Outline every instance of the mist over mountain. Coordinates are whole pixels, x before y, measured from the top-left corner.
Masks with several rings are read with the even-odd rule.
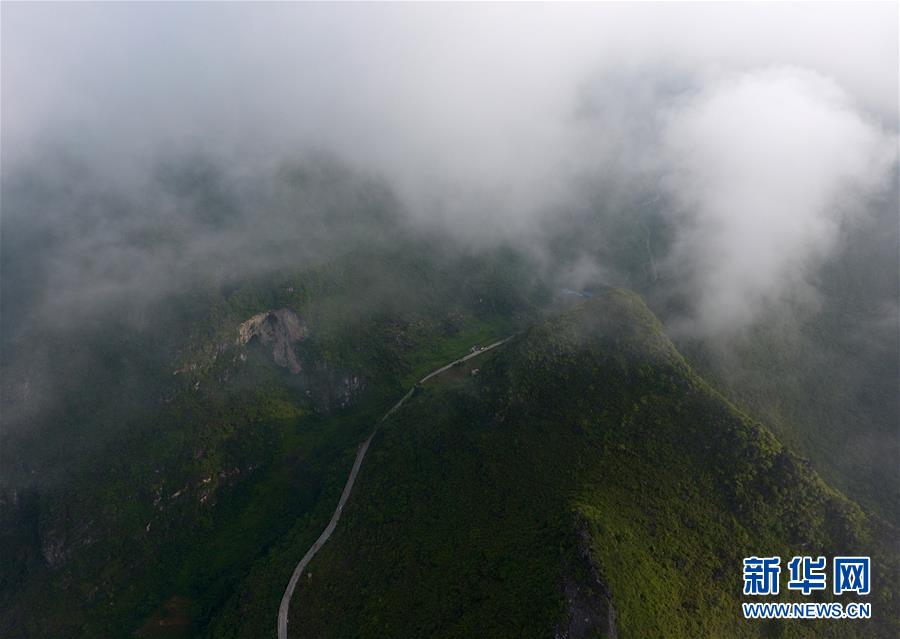
[[[582,314],[615,312],[609,287],[632,290],[647,302],[634,317],[660,325],[691,384],[708,384],[734,424],[756,419],[773,443],[709,455],[763,474],[770,452],[784,446],[774,484],[751,487],[741,500],[797,486],[804,499],[779,501],[778,509],[809,524],[797,536],[747,519],[735,535],[755,531],[787,551],[799,539],[827,550],[889,537],[900,520],[900,363],[899,8],[894,4],[250,4],[4,4],[2,10],[0,225],[0,541],[17,550],[0,565],[0,636],[131,636],[174,614],[188,636],[261,636],[291,569],[326,521],[357,445],[417,377],[488,341],[529,333],[510,372],[454,381],[453,391],[421,400],[484,425],[497,418],[498,387],[513,395],[543,328]],[[580,459],[586,445],[629,445],[630,431],[599,408],[565,411],[565,387],[520,406],[516,424],[594,420],[577,443],[560,431],[558,453]],[[610,570],[626,611],[638,609],[633,589],[595,540],[587,570]],[[636,454],[634,476],[650,478],[653,454],[683,454],[682,443],[648,436]],[[622,635],[688,623],[671,601],[657,618],[623,622]],[[678,390],[624,385],[633,401],[678,407]],[[286,320],[292,327],[274,360],[261,337],[237,339],[247,321],[274,336]],[[566,358],[558,365],[589,394],[612,363],[582,372]],[[412,441],[391,430],[392,466],[402,477]],[[701,516],[726,522],[732,498],[712,495]],[[554,514],[571,506],[566,491],[592,482],[576,474],[553,500]],[[418,445],[453,425],[437,416],[413,436]],[[854,531],[845,537],[820,523],[821,507]],[[367,511],[359,526],[378,527],[381,515]],[[560,588],[551,578],[521,597]],[[711,420],[706,404],[683,419]],[[559,612],[543,599],[542,622]],[[323,601],[323,592],[304,591],[304,601]],[[603,394],[625,416],[633,408]],[[442,629],[441,609],[424,607]],[[51,612],[40,622],[30,612],[43,606]],[[398,505],[381,494],[386,513]]]
[[[746,325],[759,307],[809,288],[815,269],[840,246],[841,229],[865,217],[874,197],[885,201],[896,166],[897,98],[891,7],[622,7],[324,7],[21,7],[5,9],[3,54],[4,210],[7,221],[64,243],[51,254],[45,298],[87,300],[141,287],[152,293],[192,276],[221,273],[224,254],[251,270],[284,264],[269,248],[270,234],[296,238],[300,255],[311,251],[298,227],[285,234],[280,229],[311,210],[326,218],[327,202],[288,200],[284,166],[326,154],[338,165],[384,185],[412,223],[435,226],[467,243],[488,244],[510,238],[540,252],[544,247],[535,230],[601,191],[606,202],[652,200],[674,235],[655,262],[685,284],[693,301],[690,317],[696,331],[717,331]],[[162,232],[179,237],[178,251],[146,239]],[[697,34],[698,25],[715,21],[717,28]]]

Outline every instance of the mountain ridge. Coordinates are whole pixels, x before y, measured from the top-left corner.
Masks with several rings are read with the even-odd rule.
[[[829,487],[765,428],[738,411],[693,372],[662,332],[660,324],[635,294],[608,288],[569,311],[529,329],[482,365],[477,377],[422,391],[375,441],[340,530],[309,568],[312,577],[298,588],[293,616],[297,636],[465,636],[477,628],[481,636],[545,636],[571,616],[565,566],[577,565],[579,530],[588,530],[590,556],[609,591],[617,636],[767,636],[776,625],[740,619],[741,558],[753,554],[846,554],[872,547],[876,588],[872,600],[882,618],[869,624],[781,622],[781,636],[889,636],[899,626],[889,576],[897,569],[878,522],[870,521],[860,508]],[[609,632],[609,616],[597,620],[590,632]]]

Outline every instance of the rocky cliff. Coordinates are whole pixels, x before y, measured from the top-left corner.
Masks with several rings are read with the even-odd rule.
[[[240,325],[238,331],[237,345],[245,345],[256,337],[265,346],[271,348],[272,356],[276,364],[289,369],[292,374],[299,374],[302,369],[301,362],[294,349],[294,345],[308,337],[309,330],[296,313],[288,309],[278,309],[255,315]]]

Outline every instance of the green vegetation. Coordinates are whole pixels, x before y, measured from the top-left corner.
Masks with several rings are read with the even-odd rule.
[[[891,534],[852,503],[826,486],[804,462],[783,447],[768,430],[737,410],[691,371],[662,333],[660,325],[635,295],[611,289],[567,313],[532,329],[496,354],[478,376],[463,383],[427,387],[389,422],[375,441],[338,530],[312,563],[297,592],[290,618],[294,636],[546,637],[563,624],[569,612],[562,588],[568,577],[584,581],[579,533],[586,530],[592,564],[611,592],[619,637],[752,636],[896,636],[899,619],[892,578],[897,568]],[[877,619],[872,622],[746,622],[740,617],[742,557],[768,553],[789,557],[795,554],[871,554],[876,571],[872,600]]]
[[[732,341],[733,354],[724,358],[699,342],[685,345],[697,367],[742,408],[764,419],[783,441],[809,458],[824,478],[863,505],[896,525],[900,520],[900,477],[897,435],[898,413],[896,381],[898,377],[898,337],[881,328],[875,335],[862,334],[859,329],[878,315],[870,309],[834,309],[829,306],[813,316],[799,312],[758,326],[748,335]]]
[[[34,468],[53,470],[51,475],[17,493],[18,505],[4,510],[3,537],[14,551],[3,556],[0,625],[3,635],[109,637],[138,635],[157,637],[241,634],[254,637],[273,624],[278,602],[294,563],[322,530],[338,497],[358,444],[416,376],[467,352],[469,347],[506,334],[516,313],[529,312],[527,299],[508,295],[503,303],[480,304],[492,290],[508,287],[517,270],[516,258],[499,252],[494,260],[442,262],[441,257],[418,250],[358,250],[316,268],[170,299],[153,327],[141,331],[126,322],[80,327],[81,340],[60,340],[64,352],[83,357],[62,360],[59,365],[71,377],[58,410],[65,422],[35,424],[31,440],[13,441],[3,455],[26,451]],[[296,377],[274,364],[269,353],[254,342],[244,349],[234,345],[237,326],[248,317],[271,308],[292,308],[309,328],[310,337],[296,347],[306,369]],[[105,374],[96,383],[82,374],[86,356],[106,358],[95,366]],[[47,452],[40,437],[59,446]],[[360,379],[358,388],[345,385],[348,378]]]
[[[520,255],[504,249],[477,255],[448,255],[427,242],[398,242],[353,249],[315,267],[250,279],[226,288],[204,287],[167,299],[149,325],[117,318],[47,336],[60,401],[24,440],[4,439],[3,459],[15,468],[3,481],[20,486],[14,506],[0,509],[4,552],[0,573],[0,633],[9,636],[258,638],[274,631],[277,606],[291,571],[331,515],[357,448],[379,417],[422,375],[480,346],[532,326],[505,346],[479,360],[477,377],[455,370],[420,389],[375,439],[340,526],[297,590],[290,628],[316,636],[548,636],[575,617],[570,591],[593,612],[593,630],[601,634],[610,596],[620,637],[852,634],[862,625],[752,624],[739,621],[740,559],[747,554],[872,554],[875,568],[875,636],[890,636],[898,619],[890,585],[897,558],[885,543],[895,532],[834,491],[769,432],[730,404],[691,370],[638,297],[612,288],[537,326],[552,297]],[[260,345],[234,346],[236,327],[254,314],[280,308],[295,311],[311,335],[296,347],[305,369],[298,377],[277,366]]]

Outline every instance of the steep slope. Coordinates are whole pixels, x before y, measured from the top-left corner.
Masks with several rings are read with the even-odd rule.
[[[699,291],[691,289],[690,280],[666,259],[676,248],[678,227],[667,203],[648,193],[631,201],[615,202],[600,188],[592,204],[566,218],[554,216],[547,221],[553,262],[570,277],[582,260],[607,266],[603,281],[639,292],[672,334],[678,348],[696,370],[744,411],[764,421],[782,442],[809,459],[823,478],[855,501],[900,526],[900,404],[896,400],[900,368],[900,314],[897,309],[900,286],[900,222],[896,177],[890,192],[881,202],[870,202],[865,214],[842,229],[840,246],[819,269],[809,273],[809,285],[754,309],[751,324],[720,335],[705,333],[689,317]]]
[[[143,328],[108,317],[52,335],[54,343],[69,344],[60,360],[52,371],[69,382],[56,390],[58,405],[0,442],[0,559],[0,637],[172,637],[222,634],[218,627],[243,629],[253,638],[269,625],[269,611],[277,605],[297,553],[310,545],[327,521],[359,443],[411,382],[476,345],[509,334],[514,314],[527,311],[528,301],[508,284],[520,280],[516,258],[498,254],[471,259],[442,254],[431,246],[397,242],[396,246],[360,248],[314,268],[272,274],[169,299]],[[122,389],[139,390],[140,403]]]
[[[514,340],[482,367],[480,374],[425,388],[376,437],[338,530],[310,566],[295,595],[290,628],[293,637],[478,637],[613,636],[623,637],[750,636],[896,636],[898,621],[891,576],[896,575],[897,557],[886,541],[893,532],[825,485],[805,463],[780,444],[768,430],[738,411],[692,372],[661,331],[659,323],[635,295],[611,289]],[[752,555],[872,554],[874,621],[752,622],[741,619],[741,558]]]

